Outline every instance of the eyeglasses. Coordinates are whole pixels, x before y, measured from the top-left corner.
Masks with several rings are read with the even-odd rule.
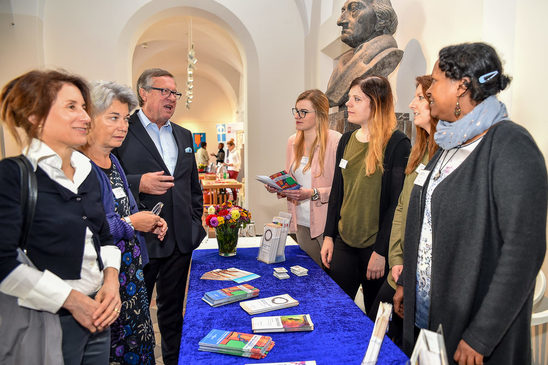
[[[182,93],[165,88],[150,87],[147,89],[150,89],[160,91],[160,92],[163,97],[167,97],[171,95],[174,95],[177,100],[180,100],[181,96],[182,98]]]
[[[305,118],[308,113],[313,113],[316,111],[300,110],[292,107],[291,112],[294,117],[298,116],[300,118]]]

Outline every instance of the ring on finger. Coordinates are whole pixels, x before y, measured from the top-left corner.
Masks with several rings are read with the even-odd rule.
[[[116,306],[113,310],[114,312],[119,313],[120,313],[120,312],[119,308],[116,308]]]

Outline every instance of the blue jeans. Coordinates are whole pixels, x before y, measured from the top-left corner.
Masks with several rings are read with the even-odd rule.
[[[72,315],[61,315],[60,320],[62,331],[62,350],[65,365],[78,365],[82,364],[89,365],[96,365],[109,364],[110,346],[110,327],[101,332],[92,333],[77,322]]]

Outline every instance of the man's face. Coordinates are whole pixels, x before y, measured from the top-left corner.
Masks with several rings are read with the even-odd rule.
[[[160,90],[152,89],[147,90],[143,89],[140,89],[140,94],[144,103],[142,109],[144,113],[150,120],[152,122],[159,125],[165,124],[174,114],[177,102],[177,98],[171,92],[166,96],[162,96],[162,92]],[[157,88],[168,89],[172,91],[177,91],[175,81],[172,77],[166,76],[160,77],[152,77],[152,87]]]
[[[372,0],[347,0],[341,10],[341,15],[337,21],[337,25],[342,27],[341,34],[341,40],[352,48],[355,48],[373,37],[377,20],[376,15],[372,7]]]

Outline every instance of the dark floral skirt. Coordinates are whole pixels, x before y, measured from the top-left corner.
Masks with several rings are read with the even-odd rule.
[[[143,273],[142,258],[137,240],[121,241],[116,245],[120,248],[122,255],[119,278],[120,282],[120,293],[122,304],[120,316],[111,326],[111,341],[110,362],[122,364],[155,364],[154,350],[155,344],[154,333],[150,315],[148,299]]]

